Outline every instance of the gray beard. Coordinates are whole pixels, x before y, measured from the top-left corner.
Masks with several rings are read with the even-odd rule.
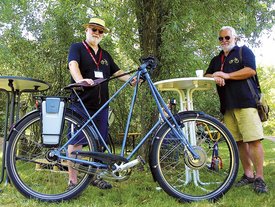
[[[102,39],[103,38],[96,38],[92,37],[92,42],[96,45],[98,45]]]
[[[221,47],[224,52],[228,52],[228,53],[233,49],[235,45],[231,45],[227,46],[223,47],[225,46],[221,46]]]

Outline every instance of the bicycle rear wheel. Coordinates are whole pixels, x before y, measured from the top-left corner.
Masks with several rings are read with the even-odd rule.
[[[175,116],[182,129],[182,131],[193,147],[194,151],[200,156],[200,160],[192,160],[182,141],[174,136],[168,124],[164,124],[157,133],[152,145],[150,157],[150,165],[153,176],[163,190],[167,193],[183,202],[197,201],[202,200],[208,200],[215,201],[226,193],[232,185],[237,175],[239,162],[237,146],[232,136],[225,126],[216,119],[208,115],[201,113],[183,112],[176,115]]]
[[[7,169],[8,175],[15,187],[25,196],[29,198],[34,198],[43,201],[47,201],[56,202],[73,198],[82,192],[89,184],[93,176],[83,172],[78,172],[78,183],[74,188],[69,190],[67,189],[69,180],[68,171],[68,165],[73,163],[66,160],[59,159],[58,157],[54,158],[49,156],[50,151],[54,149],[58,149],[58,146],[53,147],[49,147],[42,144],[42,133],[40,120],[41,116],[39,110],[28,115],[19,122],[12,131],[7,149]],[[63,132],[61,138],[60,147],[68,140],[69,133],[74,133],[77,128],[78,127],[82,126],[81,118],[70,110],[66,109],[67,110],[64,117],[65,120]],[[92,151],[96,151],[97,147],[96,143],[91,133],[88,128],[83,128],[80,138],[87,141],[87,146],[83,147],[83,150]],[[67,150],[61,152],[62,156],[67,156]]]

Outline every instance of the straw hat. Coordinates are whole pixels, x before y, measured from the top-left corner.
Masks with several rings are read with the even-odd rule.
[[[86,24],[82,25],[86,28],[90,26],[95,25],[101,27],[106,34],[109,30],[105,25],[105,21],[99,18],[92,18],[90,19],[88,24]]]

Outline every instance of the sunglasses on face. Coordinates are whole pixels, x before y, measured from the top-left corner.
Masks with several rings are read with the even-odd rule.
[[[228,40],[230,40],[230,36],[224,36],[226,37],[221,37],[217,38],[220,40],[218,41],[223,41],[223,39]]]
[[[103,34],[104,32],[105,31],[95,28],[91,28],[91,29],[94,33],[98,31],[99,34]]]

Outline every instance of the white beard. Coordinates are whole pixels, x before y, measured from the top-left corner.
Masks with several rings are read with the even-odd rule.
[[[102,37],[95,37],[91,35],[87,36],[86,35],[86,39],[89,44],[94,45],[98,45],[102,39],[104,37],[100,36]]]
[[[92,36],[90,39],[90,41],[94,43],[96,45],[98,45],[102,39],[102,37],[97,38],[97,37]]]
[[[225,52],[229,52],[233,49],[235,45],[233,44],[229,45],[221,46],[222,50]]]

